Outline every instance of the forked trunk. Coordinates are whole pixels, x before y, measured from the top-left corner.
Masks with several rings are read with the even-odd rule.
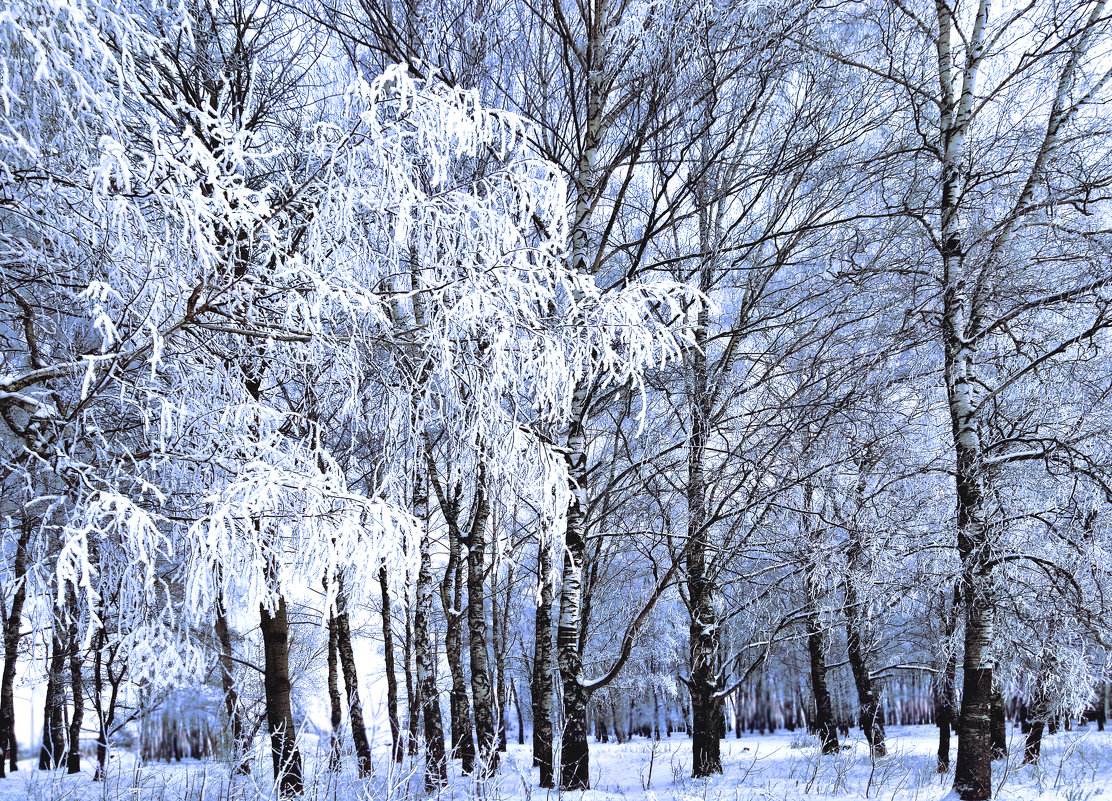
[[[440,585],[440,595],[446,623],[444,645],[452,683],[449,696],[452,747],[450,756],[461,759],[461,768],[464,775],[469,775],[474,771],[475,751],[463,650],[463,623],[465,615],[463,593],[467,564],[461,553],[461,538],[459,526],[459,491],[449,497],[437,474],[430,444],[426,449],[427,467],[430,484],[435,491],[448,531],[448,559]]]
[[[110,686],[107,710],[104,704],[104,694],[105,652],[108,638],[106,630],[102,627],[98,630],[96,644],[93,651],[94,663],[94,687],[93,700],[98,722],[98,735],[96,751],[97,764],[94,781],[106,780],[107,774],[109,739],[115,719],[120,685],[126,672],[126,667],[114,673],[111,667],[117,653],[115,646],[108,648],[108,659],[107,672]]]

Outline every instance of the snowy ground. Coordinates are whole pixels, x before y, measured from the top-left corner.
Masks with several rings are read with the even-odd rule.
[[[934,772],[935,730],[933,726],[896,727],[889,731],[890,756],[872,761],[859,735],[850,735],[850,747],[837,756],[819,758],[813,740],[789,733],[728,739],[724,744],[725,775],[700,782],[690,779],[690,742],[679,736],[657,742],[637,738],[626,744],[591,744],[591,790],[583,794],[538,790],[528,748],[512,745],[498,776],[481,792],[471,781],[455,775],[449,788],[439,794],[439,801],[481,797],[489,801],[738,801],[765,799],[891,799],[895,801],[936,801],[947,794],[952,776],[940,777]],[[0,799],[28,799],[46,801],[85,801],[115,799],[134,801],[242,801],[273,796],[269,788],[249,778],[229,780],[226,765],[216,761],[140,765],[124,753],[114,760],[109,783],[93,783],[89,772],[74,776],[37,771],[28,759],[18,773],[0,781]],[[995,782],[998,798],[1076,801],[1112,799],[1112,731],[1100,733],[1093,728],[1046,737],[1041,766],[1020,766],[1021,742],[1018,731],[1013,731],[1011,759],[997,763]],[[361,783],[347,772],[337,775],[311,769],[322,761],[306,753],[310,773],[305,794],[307,801],[365,798],[386,801],[422,797],[420,775],[408,764],[397,770],[380,755],[375,778]]]

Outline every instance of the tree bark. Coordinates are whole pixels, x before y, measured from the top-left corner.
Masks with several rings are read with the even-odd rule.
[[[1045,724],[1043,720],[1032,720],[1026,738],[1025,743],[1023,764],[1038,764],[1040,759],[1041,745]]]
[[[693,332],[694,346],[688,353],[688,406],[690,418],[685,495],[687,510],[687,555],[686,560],[689,615],[689,690],[692,706],[692,776],[698,778],[723,772],[718,734],[724,705],[718,694],[720,641],[717,578],[713,569],[707,508],[706,451],[712,415],[713,391],[709,385],[707,357],[709,310],[704,304],[699,310]],[[721,241],[721,209],[717,208],[718,190],[714,160],[717,152],[714,144],[708,140],[718,101],[717,92],[709,91],[702,97],[694,193],[698,217],[699,251],[704,254],[698,266],[697,279],[699,292],[706,297],[712,291],[716,253]],[[713,74],[717,65],[710,53],[703,51],[699,59],[708,78]]]
[[[222,592],[217,603],[215,629],[220,645],[219,664],[220,662],[222,689],[225,708],[231,730],[234,767],[231,775],[248,775],[251,769],[247,754],[249,747],[244,721],[244,714],[235,685],[234,676],[234,656],[224,600]]]
[[[488,652],[488,631],[485,612],[485,589],[486,555],[489,548],[486,531],[490,515],[490,508],[487,494],[485,465],[480,461],[476,483],[476,496],[472,522],[466,538],[468,558],[468,608],[469,652],[471,672],[471,684],[479,764],[482,775],[490,776],[497,770],[499,759],[494,714],[495,701]]]
[[[824,755],[836,754],[840,750],[836,723],[833,716],[832,704],[826,678],[826,652],[821,621],[817,612],[812,610],[806,618],[807,642],[810,664],[810,674],[816,709],[814,729],[820,739],[821,751]]]
[[[417,756],[418,750],[421,703],[419,681],[416,674],[415,649],[413,626],[413,610],[408,598],[408,591],[405,606],[405,616],[404,663],[404,673],[407,695],[407,716],[406,753],[411,756]]]
[[[72,704],[72,713],[69,726],[69,747],[66,759],[68,774],[79,773],[81,756],[80,737],[84,713],[83,656],[79,638],[76,594],[72,585],[67,588],[67,611],[69,619],[69,629],[68,633],[69,645],[68,653]]]
[[[17,541],[13,567],[13,582],[14,590],[10,609],[4,621],[4,664],[2,678],[0,682],[0,744],[4,749],[4,753],[0,758],[0,777],[4,777],[4,765],[9,762],[11,771],[17,771],[17,746],[14,735],[14,681],[16,673],[22,611],[26,596],[27,547],[30,537],[30,526],[24,521]]]
[[[962,562],[962,600],[965,611],[965,629],[963,666],[964,676],[959,728],[960,733],[954,787],[962,801],[983,801],[991,797],[991,718],[994,677],[990,655],[995,621],[995,611],[989,595],[987,571],[982,566],[988,539],[981,518],[982,488],[975,474],[974,462],[980,457],[967,444],[969,436],[966,431],[958,441],[958,527],[959,552]]]
[[[879,757],[886,755],[884,722],[877,683],[871,675],[864,638],[866,634],[867,616],[858,593],[856,577],[861,571],[865,553],[856,513],[850,527],[846,557],[849,573],[846,584],[846,617],[847,655],[858,696],[858,715],[859,723],[874,756]],[[867,454],[862,454],[857,459],[858,479],[855,491],[856,510],[860,510],[864,502],[868,474],[875,461]]]
[[[467,563],[461,554],[461,537],[459,523],[460,491],[458,487],[449,495],[437,474],[431,445],[426,446],[427,467],[430,484],[434,490],[448,529],[448,559],[440,585],[440,595],[446,623],[445,648],[452,684],[449,694],[449,702],[452,746],[451,757],[461,759],[464,776],[473,773],[476,756],[463,650],[463,622],[465,613],[463,594]]]
[[[107,772],[109,739],[116,713],[120,685],[126,672],[126,666],[114,673],[111,666],[115,660],[118,645],[107,646],[108,638],[106,629],[102,626],[97,632],[97,643],[94,649],[94,705],[98,720],[98,736],[96,752],[97,765],[93,781],[107,780]],[[107,710],[105,709],[103,696],[105,664],[104,656],[106,647],[109,655],[107,669],[110,688]]]
[[[563,723],[559,788],[563,790],[585,790],[590,788],[587,708],[590,694],[580,681],[582,635],[583,577],[586,564],[587,463],[588,459],[586,429],[591,384],[585,379],[578,382],[573,393],[565,450],[570,496],[566,512],[559,617],[557,627],[557,661],[561,675]],[[603,6],[582,6],[586,26],[584,48],[585,77],[582,127],[583,137],[571,181],[575,202],[569,234],[568,266],[572,272],[585,276],[591,273],[589,226],[596,200],[601,194],[606,177],[598,166],[599,151],[606,134],[607,69],[611,66],[608,49],[608,33],[613,21]]]
[[[991,718],[990,722],[991,728],[991,757],[994,761],[1006,758],[1007,754],[1007,726],[1004,699],[1000,691],[996,690],[992,693],[991,706]]]
[[[990,714],[993,677],[991,650],[996,615],[990,589],[989,535],[984,519],[984,456],[977,416],[979,379],[975,351],[968,338],[977,315],[976,301],[971,295],[963,258],[965,245],[959,223],[960,184],[964,163],[964,144],[971,118],[975,87],[984,53],[984,37],[989,5],[987,0],[980,0],[974,24],[968,35],[966,60],[958,83],[951,79],[952,37],[951,11],[945,2],[937,4],[939,78],[941,98],[941,197],[939,202],[940,244],[943,278],[943,306],[941,324],[944,376],[951,422],[955,473],[957,546],[961,563],[960,588],[965,620],[962,705],[954,790],[963,801],[985,801],[991,797],[991,735]],[[955,97],[953,88],[960,83],[960,94]]]
[[[419,468],[415,481],[413,506],[415,515],[423,527],[420,544],[420,561],[416,591],[416,601],[413,619],[413,634],[425,746],[425,790],[432,793],[447,784],[447,778],[443,728],[436,677],[436,663],[429,628],[435,590],[431,567],[431,539],[429,534],[427,489],[423,469]]]
[[[583,571],[586,554],[585,522],[586,504],[587,459],[583,418],[585,411],[587,386],[581,385],[576,388],[574,406],[584,412],[573,421],[568,437],[567,459],[569,479],[572,497],[566,515],[560,609],[557,631],[557,655],[563,693],[563,724],[559,790],[590,790],[587,706],[590,695],[580,681],[581,662],[581,622],[583,599]]]
[[[523,709],[520,694],[515,683],[511,688],[512,699],[516,714],[518,729],[518,745],[524,746],[525,742]]]
[[[538,590],[535,614],[535,636],[533,669],[531,686],[533,727],[532,739],[534,764],[540,768],[540,788],[555,789],[553,741],[554,742],[553,713],[555,672],[552,623],[552,608],[555,596],[555,577],[552,546],[542,528],[538,551]]]
[[[405,755],[401,738],[398,695],[393,636],[393,622],[387,570],[385,564],[380,566],[378,576],[381,600],[381,613],[385,668],[387,683],[387,708],[392,747],[391,751],[394,761],[400,763]]]
[[[300,796],[303,790],[301,757],[297,746],[290,694],[289,655],[289,625],[285,598],[280,596],[273,613],[260,604],[260,626],[263,642],[265,666],[264,687],[274,775],[280,797]]]
[[[992,610],[983,603],[971,598],[967,604],[963,691],[959,730],[958,756],[955,774],[955,786],[962,801],[981,801],[991,796],[991,700],[993,681],[993,671],[987,660],[991,641],[993,621]]]
[[[507,738],[509,703],[509,687],[506,668],[506,653],[508,645],[508,613],[513,585],[513,563],[509,562],[506,569],[504,602],[499,603],[497,590],[491,592],[492,610],[492,627],[496,680],[495,684],[497,741],[497,750],[504,754],[508,748]]]
[[[335,618],[338,655],[342,671],[348,706],[349,720],[356,754],[359,777],[368,777],[372,770],[371,751],[366,733],[358,683],[358,674],[352,646],[346,594],[342,575],[338,575]]]
[[[65,666],[65,643],[60,633],[61,614],[56,610],[50,655],[44,711],[43,733],[39,761],[39,770],[46,770],[59,767],[65,752],[65,730],[63,722],[63,708],[65,704],[65,693],[62,682],[62,678]]]
[[[338,645],[335,615],[331,614],[328,619],[327,683],[330,702],[330,722],[331,726],[330,741],[329,770],[334,771],[340,770],[342,763],[342,703],[339,690],[338,661]]]
[[[708,394],[706,352],[707,311],[704,307],[699,313],[695,331],[696,347],[692,349],[690,374],[691,392],[689,403],[691,418],[686,495],[688,514],[687,529],[688,539],[686,564],[690,619],[689,636],[690,676],[688,686],[692,707],[692,776],[697,779],[722,772],[719,731],[722,706],[718,693],[719,618],[716,600],[717,588],[707,559],[710,546],[706,516],[706,489],[704,459],[710,415],[710,399]],[[700,291],[710,291],[710,265],[703,265],[700,271]],[[700,207],[701,240],[706,241],[709,211]]]
[[[851,607],[846,620],[847,638],[847,652],[857,692],[859,704],[859,723],[874,756],[880,757],[886,755],[884,720],[878,690],[869,670],[865,650],[862,645],[862,619]]]
[[[950,756],[951,732],[956,719],[957,703],[956,677],[957,671],[957,654],[953,646],[952,639],[956,631],[960,601],[959,589],[955,584],[952,600],[949,604],[944,603],[944,631],[946,639],[946,645],[944,658],[940,666],[941,670],[932,680],[934,684],[936,721],[939,732],[938,760],[937,769],[938,773],[947,773],[950,768]]]

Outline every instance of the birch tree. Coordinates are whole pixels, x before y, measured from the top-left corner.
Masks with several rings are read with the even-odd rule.
[[[1075,449],[1066,429],[1046,420],[1022,422],[1022,385],[1035,374],[1059,369],[1107,326],[1104,291],[1108,278],[1092,256],[1098,232],[1089,222],[1090,212],[1100,206],[1108,177],[1095,160],[1077,150],[1078,137],[1104,142],[1105,126],[1095,110],[1106,96],[1110,74],[1102,61],[1109,25],[1104,2],[998,9],[986,1],[971,7],[948,4],[857,7],[834,19],[851,30],[850,39],[866,46],[866,51],[827,51],[827,55],[890,87],[907,120],[906,142],[915,141],[919,160],[930,176],[883,200],[888,208],[903,209],[914,224],[907,236],[921,236],[916,246],[935,288],[932,311],[950,421],[964,638],[962,706],[955,790],[964,800],[991,796],[990,708],[994,685],[996,611],[1000,590],[993,557],[1003,534],[1003,519],[993,500],[1005,465],[1060,456]],[[879,57],[879,49],[897,43],[910,56],[901,62]],[[1050,252],[1064,254],[1066,266],[1051,266]]]

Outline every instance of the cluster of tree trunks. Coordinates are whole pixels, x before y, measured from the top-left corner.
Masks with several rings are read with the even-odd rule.
[[[46,696],[44,706],[44,720],[39,759],[39,769],[52,769],[65,765],[68,773],[80,772],[80,736],[84,713],[83,654],[79,639],[76,596],[71,584],[65,594],[66,608],[55,607],[50,652],[48,662]],[[13,740],[14,720],[8,730],[9,743]],[[69,686],[65,684],[67,666]]]
[[[203,759],[214,755],[216,744],[219,738],[218,733],[211,725],[207,716],[200,716],[195,719],[178,715],[166,709],[160,716],[144,722],[139,751],[141,759],[148,761],[179,762],[183,759]]]

